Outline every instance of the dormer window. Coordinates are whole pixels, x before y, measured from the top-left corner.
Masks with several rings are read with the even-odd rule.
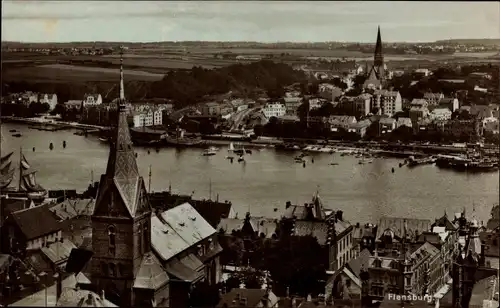
[[[115,253],[116,245],[116,230],[114,226],[109,226],[108,229],[108,238],[109,244],[108,242],[109,251],[112,255],[113,254]]]

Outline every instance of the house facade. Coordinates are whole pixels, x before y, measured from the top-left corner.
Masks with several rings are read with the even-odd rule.
[[[2,252],[14,255],[24,256],[31,251],[38,250],[60,240],[62,236],[62,229],[60,224],[55,215],[45,206],[37,206],[13,212],[7,216],[3,226],[1,234],[2,238]]]
[[[85,94],[83,100],[83,105],[84,107],[91,106],[97,106],[102,104],[102,99],[101,94]]]
[[[386,115],[392,117],[396,113],[402,110],[402,99],[399,91],[379,90],[375,90],[372,99],[371,106],[371,110],[378,109],[378,114],[382,115]]]
[[[53,110],[57,104],[58,103],[57,96],[56,94],[40,94],[39,97],[39,103],[46,104],[47,104],[51,107],[50,108],[49,110]]]
[[[273,102],[275,103],[267,103],[262,110],[263,113],[268,119],[272,117],[280,117],[286,114],[286,105],[278,102]]]

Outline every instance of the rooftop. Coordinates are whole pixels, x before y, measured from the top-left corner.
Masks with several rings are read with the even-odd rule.
[[[27,240],[34,239],[46,235],[54,233],[62,229],[58,221],[53,214],[47,207],[43,206],[37,206],[30,208],[11,213],[12,220],[16,223]]]

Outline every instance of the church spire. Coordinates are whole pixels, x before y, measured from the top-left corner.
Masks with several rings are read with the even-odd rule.
[[[380,30],[380,26],[378,26],[377,40],[376,42],[374,58],[374,65],[375,67],[379,67],[383,66],[384,62],[382,51],[382,43]]]
[[[117,191],[117,196],[127,209],[130,217],[134,218],[139,211],[146,210],[149,206],[142,195],[146,193],[143,180],[139,173],[132,142],[130,136],[125,105],[124,89],[123,84],[123,59],[121,56],[120,79],[120,97],[116,101],[118,109],[117,121],[114,132],[111,138],[110,149],[107,165],[106,172],[101,179],[97,198],[96,202],[95,211],[105,207],[104,204],[111,206],[116,206],[112,204],[108,205],[106,204],[110,203],[108,193],[115,194],[111,191],[115,187]],[[118,201],[116,197],[111,199]]]
[[[119,97],[121,101],[124,101],[125,99],[124,86],[123,67],[123,51],[124,47],[122,45],[120,48],[120,92]]]

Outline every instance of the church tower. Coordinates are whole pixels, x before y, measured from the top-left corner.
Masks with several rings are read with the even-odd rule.
[[[378,28],[376,46],[375,45],[374,60],[374,68],[377,74],[378,79],[383,83],[385,80],[385,68],[384,59],[382,51],[382,43],[380,29],[380,25]]]
[[[134,295],[132,291],[135,286],[137,275],[145,260],[151,262],[151,217],[152,213],[143,179],[139,174],[138,168],[129,132],[126,113],[123,77],[123,55],[122,53],[120,72],[120,96],[115,101],[118,108],[117,121],[111,143],[106,173],[101,176],[94,210],[91,217],[93,257],[91,263],[91,282],[99,291],[104,290],[107,298],[119,305],[131,306],[134,302]]]

